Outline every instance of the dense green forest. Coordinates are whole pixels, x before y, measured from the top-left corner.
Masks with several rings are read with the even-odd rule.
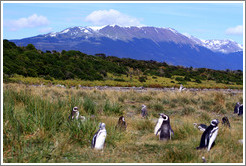
[[[3,66],[4,80],[7,80],[15,74],[21,75],[25,77],[42,77],[46,79],[55,79],[60,80],[75,79],[88,80],[92,81],[97,80],[106,80],[108,73],[111,73],[118,76],[123,75],[130,77],[134,75],[139,77],[139,82],[144,82],[146,78],[145,76],[172,78],[174,76],[182,76],[174,78],[180,82],[184,82],[194,80],[199,83],[203,80],[211,80],[216,81],[216,83],[232,84],[243,85],[243,72],[240,70],[233,71],[229,70],[221,71],[223,70],[215,70],[204,68],[197,68],[169,65],[164,62],[149,61],[143,60],[137,60],[126,58],[120,58],[113,56],[107,56],[103,54],[88,55],[79,51],[74,51],[74,50],[58,52],[54,50],[45,52],[38,50],[31,44],[30,44],[25,47],[17,47],[14,43],[4,39],[3,44]]]

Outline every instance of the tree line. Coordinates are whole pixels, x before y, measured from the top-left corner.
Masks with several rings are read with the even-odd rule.
[[[35,48],[33,44],[29,44],[25,47],[18,47],[14,43],[4,39],[3,44],[3,72],[5,77],[10,77],[15,74],[32,77],[43,77],[47,79],[53,79],[64,80],[68,79],[95,80],[102,80],[107,79],[107,74],[110,73],[117,75],[126,75],[130,77],[134,75],[138,75],[141,73],[142,78],[149,75],[155,77],[155,76],[171,78],[175,76],[177,81],[184,82],[194,80],[198,83],[202,80],[213,80],[219,83],[231,84],[229,83],[243,84],[243,72],[240,70],[216,70],[204,68],[196,68],[170,65],[165,62],[159,62],[151,60],[138,60],[127,58],[119,58],[115,56],[106,56],[105,54],[101,53],[93,55],[88,55],[79,51],[71,50],[58,52],[54,50],[44,52]]]

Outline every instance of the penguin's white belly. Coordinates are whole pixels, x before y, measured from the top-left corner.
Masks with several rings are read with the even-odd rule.
[[[159,131],[158,134],[157,133],[157,132],[160,128],[162,124],[163,120],[162,118],[159,118],[157,123],[155,127],[154,134],[156,135],[157,134],[158,136],[160,133]]]
[[[95,148],[96,149],[103,149],[105,140],[106,138],[106,134],[107,136],[106,131],[103,131],[99,133],[96,139]]]

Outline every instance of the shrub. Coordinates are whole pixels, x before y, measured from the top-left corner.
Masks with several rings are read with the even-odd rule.
[[[115,78],[114,81],[125,82],[127,82],[123,79],[119,78]]]
[[[144,76],[140,77],[139,76],[139,81],[142,82],[146,82],[147,78],[148,77],[142,77]]]
[[[176,77],[175,80],[181,82],[185,81],[186,80],[182,77]]]
[[[46,80],[48,80],[53,81],[54,79],[50,76],[48,75],[43,78]]]
[[[202,83],[201,80],[197,79],[194,81],[197,83]]]

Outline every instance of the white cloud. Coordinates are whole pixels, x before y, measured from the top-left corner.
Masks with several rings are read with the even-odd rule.
[[[228,28],[225,32],[226,34],[231,35],[242,35],[243,33],[243,26],[241,25],[237,25],[239,26]]]
[[[39,17],[37,14],[34,14],[26,18],[21,18],[17,20],[11,20],[7,22],[6,21],[6,26],[10,27],[10,30],[14,30],[12,31],[18,30],[24,28],[31,28],[38,27],[46,25],[50,24],[49,23],[48,19],[45,17],[40,15]]]
[[[112,9],[108,10],[100,10],[94,11],[85,18],[85,21],[90,22],[94,25],[98,26],[105,25],[110,25],[114,24],[122,26],[137,26],[142,25],[138,19],[124,14],[116,10]]]
[[[47,27],[45,28],[39,29],[39,32],[43,33],[47,33],[52,31],[52,27]]]

